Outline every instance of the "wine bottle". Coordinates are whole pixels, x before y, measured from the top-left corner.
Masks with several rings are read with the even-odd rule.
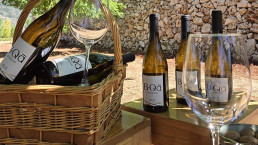
[[[207,96],[209,99],[211,101],[218,104],[222,104],[226,102],[231,99],[232,91],[232,72],[231,63],[230,50],[227,51],[224,45],[224,42],[222,36],[218,35],[214,35],[216,36],[213,36],[211,41],[212,41],[211,47],[208,53],[206,61],[205,75],[206,91]],[[212,33],[215,34],[219,34],[223,32],[222,19],[222,12],[217,10],[216,11],[212,11]]]
[[[83,72],[85,67],[83,64],[85,64],[85,56],[86,55],[83,54],[79,55],[71,56],[63,58],[55,59],[51,61],[47,61],[43,63],[40,69],[36,75],[36,80],[37,84],[45,84],[62,85],[66,86],[67,85],[76,85],[80,84],[83,76]],[[92,85],[99,82],[109,75],[112,70],[112,66],[114,58],[113,56],[109,56],[96,53],[91,53],[89,56],[89,60],[91,65],[88,66],[89,70],[88,75],[88,80],[90,84],[91,85]],[[122,55],[124,65],[125,63],[131,62],[135,60],[135,55],[134,55],[130,53],[128,54]]]
[[[189,15],[184,15],[182,16],[181,17],[181,42],[179,48],[179,50],[176,56],[175,61],[175,70],[176,78],[175,76],[176,82],[176,99],[178,103],[187,105],[185,98],[184,97],[184,88],[182,79],[183,65],[185,54],[186,49],[187,45],[188,37],[190,33],[190,28]]]
[[[160,41],[159,37],[158,22],[158,17],[156,14],[152,14],[149,16],[150,24],[150,31],[149,42],[143,61],[143,73],[142,77],[143,85],[143,106],[145,111],[157,113],[159,112],[163,112],[168,110],[169,103],[168,80],[168,68],[167,61],[162,50]]]
[[[49,56],[57,44],[61,35],[62,30],[66,17],[68,11],[74,0],[60,0],[53,8],[43,15],[38,18],[30,24],[18,39],[2,61],[0,65],[0,83],[5,84],[27,84],[31,81],[39,67]]]

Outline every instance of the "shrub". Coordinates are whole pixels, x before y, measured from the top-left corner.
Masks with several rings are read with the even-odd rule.
[[[13,37],[15,29],[15,26],[12,26],[11,29],[11,37]]]
[[[3,28],[2,19],[0,17],[0,38],[4,37],[3,36]]]
[[[6,19],[3,23],[3,38],[10,38],[11,36],[11,21],[8,19]]]

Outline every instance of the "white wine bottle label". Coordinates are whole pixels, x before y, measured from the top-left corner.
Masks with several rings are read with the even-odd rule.
[[[186,82],[187,88],[191,91],[195,92],[199,91],[198,88],[198,78],[197,71],[187,71],[186,74],[186,80],[187,84]]]
[[[176,71],[176,91],[177,95],[179,95],[182,99],[184,96],[184,89],[182,77],[182,71]]]
[[[228,100],[228,90],[229,92],[228,83],[228,78],[220,78],[206,77],[206,90],[207,96],[211,101],[216,102],[227,102]]]
[[[65,76],[70,74],[75,73],[82,71],[84,71],[85,65],[85,56],[83,55],[78,55],[76,56],[72,56],[65,58],[61,58],[53,60],[52,61],[52,62],[57,68],[59,72],[59,75],[60,77]],[[92,67],[90,61],[88,64],[88,69],[91,69]]]
[[[8,52],[3,60],[0,65],[0,73],[11,81],[13,81],[24,66],[32,55],[36,48],[32,46],[25,41],[20,37],[17,40],[9,52]]]
[[[153,76],[143,75],[143,95],[144,103],[145,105],[156,106],[164,106],[164,93],[167,93],[163,91],[165,86],[163,85],[164,83],[164,75],[157,76]]]

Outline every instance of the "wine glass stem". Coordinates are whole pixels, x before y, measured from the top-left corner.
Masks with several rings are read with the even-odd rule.
[[[219,145],[219,141],[220,143],[219,138],[220,140],[219,136],[219,132],[220,126],[214,125],[215,126],[211,125],[214,127],[210,127],[211,131],[212,141],[213,145]]]
[[[90,84],[88,80],[88,70],[89,56],[90,50],[93,44],[94,44],[94,40],[86,40],[84,41],[85,49],[85,65],[84,74],[82,80],[81,85],[89,86]]]

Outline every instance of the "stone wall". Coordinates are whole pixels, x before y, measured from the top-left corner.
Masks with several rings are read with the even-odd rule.
[[[149,31],[148,25],[149,23],[148,16],[152,13],[156,13],[160,15],[159,28],[160,26],[160,38],[164,50],[170,53],[173,58],[177,51],[181,36],[181,23],[180,18],[182,14],[190,14],[190,19],[191,33],[211,33],[211,17],[210,15],[212,10],[217,9],[221,10],[223,14],[224,33],[238,33],[245,34],[247,41],[246,39],[247,51],[251,62],[258,64],[258,43],[257,45],[258,37],[258,2],[254,0],[188,0],[184,1],[178,0],[125,0],[126,7],[125,12],[125,17],[117,19],[120,29],[123,50],[138,51],[144,51],[148,43]],[[111,33],[108,33],[106,37],[99,44],[103,47],[111,47],[113,46]]]

